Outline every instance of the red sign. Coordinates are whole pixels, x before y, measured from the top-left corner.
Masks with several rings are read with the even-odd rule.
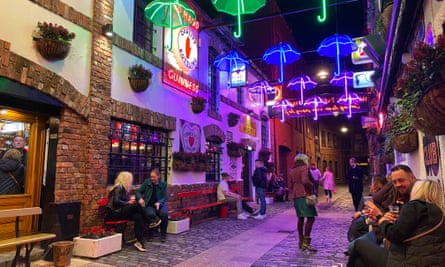
[[[165,66],[165,68],[163,76],[163,82],[167,84],[188,94],[192,94],[194,95],[198,93],[199,89],[199,84],[197,81],[181,72],[173,68],[174,67]]]

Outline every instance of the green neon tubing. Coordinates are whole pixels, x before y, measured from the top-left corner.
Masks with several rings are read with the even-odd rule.
[[[321,23],[325,21],[326,19],[326,0],[322,0],[322,16],[318,15],[317,18],[318,22]]]
[[[241,18],[240,1],[242,0],[238,0],[238,14],[237,18],[238,28],[238,32],[234,32],[234,37],[236,38],[240,38],[242,34],[241,25]]]

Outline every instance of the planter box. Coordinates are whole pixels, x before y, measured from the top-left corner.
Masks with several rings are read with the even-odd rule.
[[[122,234],[118,233],[111,236],[106,237],[98,239],[90,239],[78,237],[74,237],[74,244],[73,255],[91,258],[96,258],[118,251],[122,249]]]
[[[168,226],[167,229],[167,233],[174,234],[178,234],[185,231],[188,231],[190,227],[190,219],[188,218],[184,218],[186,219],[176,220],[169,220]]]

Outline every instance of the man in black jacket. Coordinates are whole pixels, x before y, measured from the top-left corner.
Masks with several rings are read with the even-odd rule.
[[[267,181],[266,170],[264,166],[264,162],[260,160],[256,160],[255,163],[255,167],[254,173],[252,177],[252,182],[255,187],[255,191],[258,198],[260,202],[260,210],[259,214],[254,217],[253,218],[261,220],[265,218],[266,208],[266,204],[265,193],[267,185]]]

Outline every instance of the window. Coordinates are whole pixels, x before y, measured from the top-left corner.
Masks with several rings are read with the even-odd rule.
[[[322,130],[321,133],[321,145],[322,147],[326,147],[326,132]]]
[[[213,64],[214,61],[218,55],[218,51],[214,48],[213,47],[209,47],[208,56],[208,85],[210,89],[209,109],[214,112],[218,112],[219,108],[219,94],[217,88],[217,72]]]
[[[206,177],[206,181],[209,182],[220,181],[221,157],[222,150],[221,145],[219,142],[211,141],[206,141],[207,166]]]
[[[152,168],[159,168],[162,180],[167,181],[168,151],[170,141],[168,132],[153,127],[122,121],[112,119],[110,124],[110,143],[108,171],[108,184],[112,184],[120,171],[128,171],[132,173],[134,177],[133,184],[141,184],[145,179],[149,177],[149,173]]]
[[[269,147],[269,141],[268,143],[269,137],[268,125],[267,121],[263,120],[261,120],[261,146],[264,147]]]
[[[327,134],[327,143],[329,148],[332,148],[332,143],[331,134],[329,131]]]
[[[152,0],[135,0],[134,13],[134,19],[133,26],[134,24],[133,38],[133,42],[142,48],[147,51],[152,52],[153,40],[152,41],[153,31],[153,25],[150,21],[145,18],[144,11],[145,8],[148,3],[152,2]]]

